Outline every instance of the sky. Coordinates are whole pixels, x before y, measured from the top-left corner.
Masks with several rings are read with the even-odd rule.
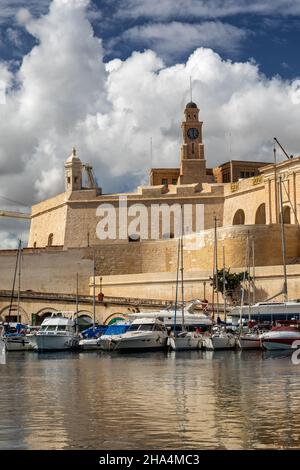
[[[190,76],[193,84],[193,99],[198,105],[204,125],[203,133],[207,166],[212,167],[231,159],[272,161],[272,137],[277,136],[291,154],[300,154],[299,129],[300,107],[300,66],[298,46],[300,39],[300,0],[171,0],[0,0],[0,209],[30,210],[31,205],[63,191],[63,165],[75,145],[82,161],[93,165],[99,183],[105,193],[132,191],[140,184],[146,184],[150,165],[150,139],[153,143],[152,166],[178,166],[181,137],[180,125],[185,105],[190,99]],[[28,224],[18,220],[0,218],[0,248],[15,248],[19,236],[26,243]]]

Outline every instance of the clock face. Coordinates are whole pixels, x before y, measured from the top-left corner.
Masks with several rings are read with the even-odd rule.
[[[199,133],[198,129],[194,128],[189,128],[187,132],[188,137],[193,140],[198,138],[199,137]]]

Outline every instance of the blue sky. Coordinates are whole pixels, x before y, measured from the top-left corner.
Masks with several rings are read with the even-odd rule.
[[[185,105],[190,98],[190,77],[193,84],[193,98],[200,108],[200,117],[204,122],[203,133],[207,166],[212,167],[231,159],[272,161],[273,136],[277,136],[291,154],[300,155],[299,131],[300,111],[300,68],[298,47],[300,36],[300,0],[208,0],[26,0],[1,0],[0,17],[0,208],[16,208],[30,210],[31,205],[63,191],[64,163],[74,146],[83,162],[92,164],[99,182],[105,193],[133,191],[141,184],[147,184],[150,165],[150,141],[153,141],[152,166],[173,167],[178,165],[182,138],[180,126]],[[27,230],[19,221],[0,219],[0,247],[16,247],[16,237]]]
[[[191,52],[199,46],[213,46],[214,50],[222,54],[224,58],[245,61],[251,58],[260,65],[260,70],[269,77],[278,74],[285,78],[292,78],[300,75],[300,63],[298,59],[298,45],[300,41],[300,0],[265,0],[249,2],[245,0],[202,0],[179,1],[169,0],[93,0],[89,9],[89,17],[97,35],[102,38],[105,51],[105,61],[117,57],[125,59],[134,51],[150,47],[160,53],[168,64],[186,60]],[[3,5],[0,12],[1,30],[0,57],[6,60],[20,60],[32,47],[35,41],[16,21],[15,16],[20,8],[27,8],[35,17],[48,11],[50,0],[2,0]],[[232,28],[232,32],[222,45],[222,38],[218,42],[218,31],[223,27]],[[216,24],[215,35],[211,32],[206,39],[201,33],[201,26]],[[186,30],[186,34],[173,36],[171,29],[175,24],[182,27],[182,31]],[[190,31],[194,31],[195,39],[190,42],[188,38]],[[174,42],[181,44],[174,51]]]

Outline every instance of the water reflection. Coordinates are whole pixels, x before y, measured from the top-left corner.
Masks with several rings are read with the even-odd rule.
[[[300,379],[298,366],[293,365],[289,356],[264,353],[259,351],[239,352],[196,352],[113,355],[97,353],[59,353],[43,354],[7,353],[7,364],[0,366],[0,449],[30,449],[212,449],[297,448],[300,443]]]

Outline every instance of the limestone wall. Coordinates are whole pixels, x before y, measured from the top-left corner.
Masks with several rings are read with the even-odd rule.
[[[53,245],[60,246],[64,246],[67,209],[65,202],[65,194],[61,194],[47,201],[45,201],[37,205],[32,207],[32,214],[28,245],[28,247],[35,247],[35,243],[37,247],[45,247],[48,243],[48,238],[51,233],[53,234]]]
[[[174,301],[175,297],[176,283],[176,277],[175,273],[150,273],[145,274],[114,276],[104,276],[102,279],[102,290],[105,295],[110,296],[118,294],[119,296],[136,297],[142,299],[157,299]],[[283,286],[283,270],[281,266],[256,267],[255,283],[256,287],[255,293],[256,301],[263,301],[280,292]],[[197,298],[201,299],[205,298],[211,302],[212,300],[212,290],[210,278],[212,272],[199,270],[192,272],[186,272],[184,278],[184,291],[185,299],[189,300]],[[290,299],[300,299],[300,265],[288,265],[288,293]],[[96,292],[100,292],[100,278],[96,277]],[[224,302],[221,293],[219,296],[219,303]],[[92,279],[90,279],[90,290],[92,293]],[[244,268],[237,268],[236,272],[246,269]],[[276,300],[283,300],[282,294]],[[181,295],[179,288],[179,301]],[[247,292],[244,299],[247,300]]]

